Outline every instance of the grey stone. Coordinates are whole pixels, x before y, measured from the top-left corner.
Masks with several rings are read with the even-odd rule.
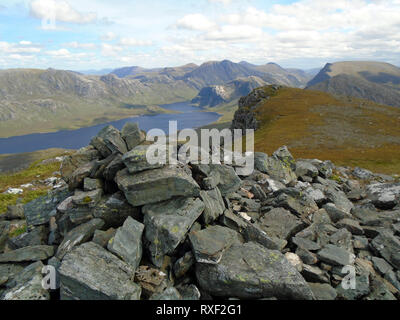
[[[260,219],[259,224],[262,230],[263,230],[270,236],[276,237],[282,239],[287,240],[293,235],[305,228],[306,226],[301,220],[292,214],[288,211],[282,208],[275,208],[270,211],[264,214],[264,216]]]
[[[125,168],[125,165],[123,161],[122,160],[122,155],[118,154],[113,158],[113,160],[106,165],[103,172],[103,176],[106,180],[110,181],[114,181],[115,175],[116,177],[117,172]]]
[[[218,188],[206,191],[200,191],[200,197],[205,204],[205,208],[202,217],[205,224],[209,224],[214,221],[220,216],[222,215],[225,209],[224,201]]]
[[[129,216],[138,221],[141,217],[139,208],[132,207],[124,196],[122,192],[117,192],[116,194],[104,196],[92,211],[94,217],[102,219],[105,223],[105,228],[111,228],[109,227],[117,228],[122,225]]]
[[[214,296],[218,296],[227,298],[232,297],[243,299],[253,299],[274,297],[282,299],[294,299],[309,300],[315,298],[310,288],[303,278],[279,251],[273,251],[253,242],[244,244],[233,244],[223,255],[221,261],[217,264],[198,263],[196,266],[196,276],[200,286],[203,290]]]
[[[99,159],[101,155],[93,146],[89,146],[80,149],[75,153],[71,155],[64,158],[61,165],[60,171],[63,179],[69,185],[71,189],[78,187],[85,177],[89,176],[90,172],[90,168],[89,167],[88,172],[82,175],[75,173],[76,170],[83,167],[87,167],[89,163]],[[80,176],[78,180],[78,176]]]
[[[303,160],[300,160],[296,161],[296,168],[295,172],[298,178],[299,177],[309,177],[313,178],[317,176],[318,176],[319,173],[318,168],[308,161]]]
[[[93,191],[97,189],[101,189],[103,188],[103,184],[101,180],[100,179],[96,179],[88,178],[88,177],[84,179],[84,191]]]
[[[292,241],[296,246],[309,251],[316,251],[321,249],[321,246],[317,243],[308,239],[299,237],[294,237],[293,236]]]
[[[131,265],[134,270],[138,267],[141,260],[143,251],[142,240],[142,236],[144,228],[144,225],[130,217],[128,217],[124,223],[122,227],[118,228],[114,238],[111,239],[108,244],[108,250],[115,254],[119,257],[126,262]]]
[[[260,185],[256,184],[254,185],[253,185],[250,191],[252,193],[253,193],[255,198],[261,200],[259,201],[263,201],[267,199],[267,195],[266,194]]]
[[[364,233],[363,229],[361,227],[358,222],[358,221],[351,219],[346,218],[337,222],[336,225],[339,228],[345,228],[354,235],[363,235]]]
[[[354,255],[342,248],[331,244],[328,244],[322,249],[317,253],[319,259],[329,264],[341,266],[351,265],[354,261]]]
[[[42,225],[34,228],[30,231],[22,234],[16,237],[9,239],[8,244],[10,248],[14,250],[17,249],[29,246],[45,245],[47,242],[48,234],[48,230],[46,226]]]
[[[50,218],[56,214],[56,209],[59,204],[71,195],[69,191],[65,189],[61,190],[50,191],[47,195],[38,198],[28,203],[24,207],[24,211],[28,228],[29,229],[34,226],[43,225],[49,223]]]
[[[0,254],[0,263],[9,262],[25,262],[34,261],[45,260],[54,255],[54,247],[52,246],[40,245],[42,246],[34,246],[26,247]]]
[[[107,229],[109,230],[104,231],[100,230],[96,230],[94,233],[93,239],[92,241],[97,244],[105,248],[105,246],[106,248],[110,239],[114,237],[116,232],[116,229],[112,228]]]
[[[351,214],[360,221],[361,224],[365,226],[378,226],[380,225],[382,221],[378,213],[374,207],[368,206],[356,206],[351,210]]]
[[[121,131],[121,135],[122,137],[125,141],[127,145],[129,151],[136,147],[138,145],[142,143],[146,138],[145,133],[140,130],[139,125],[138,123],[129,122],[124,125],[124,126]]]
[[[338,221],[349,217],[349,214],[339,209],[332,203],[328,203],[323,206],[323,210],[324,208],[328,214],[333,223],[339,222]]]
[[[72,250],[76,246],[89,240],[94,234],[95,230],[100,229],[104,226],[104,221],[96,218],[78,226],[66,234],[62,242],[59,246],[56,255],[58,259],[62,260],[66,253]]]
[[[24,206],[21,204],[17,204],[15,205],[11,205],[7,207],[7,211],[5,214],[6,219],[9,220],[19,219],[23,219],[25,218],[24,211]]]
[[[233,244],[242,242],[241,236],[235,231],[225,227],[214,225],[202,230],[190,233],[189,236],[190,241],[195,258],[198,263],[213,264],[217,264],[221,259],[225,251]]]
[[[177,289],[173,287],[170,287],[166,289],[161,293],[159,294],[155,294],[149,298],[151,299],[149,300],[157,300],[161,301],[172,300],[182,300],[182,296],[181,295]]]
[[[113,153],[119,153],[123,154],[128,151],[127,146],[124,140],[122,139],[121,134],[117,129],[110,125],[101,130],[97,135],[97,136],[92,139],[91,144],[98,150],[102,153],[103,157],[106,157]]]
[[[8,239],[10,227],[10,222],[6,221],[0,221],[0,253],[2,253],[3,252]]]
[[[158,202],[170,199],[177,196],[185,196],[189,197],[194,196],[198,196],[200,192],[200,188],[193,178],[187,175],[183,169],[170,166],[166,167],[142,172],[132,175],[125,169],[117,173],[115,180],[119,187],[124,193],[129,203],[133,206],[139,206]]]
[[[191,268],[194,264],[195,260],[193,254],[189,251],[181,258],[176,261],[173,268],[174,274],[176,278],[180,278],[184,276]]]
[[[351,210],[354,206],[352,202],[347,198],[344,192],[340,190],[336,190],[330,187],[325,190],[325,194],[328,199],[335,204],[336,208],[345,212],[346,213],[350,214]]]
[[[203,177],[207,178],[211,177],[216,180],[218,188],[220,189],[222,197],[227,195],[237,191],[240,187],[242,182],[238,176],[233,168],[229,166],[220,164],[212,164],[208,165],[202,164],[192,164],[193,168],[195,172],[199,172]]]
[[[342,285],[340,284],[336,289],[339,297],[346,300],[356,300],[361,298],[369,294],[370,292],[370,286],[369,279],[368,275],[362,274],[363,275],[356,276],[355,283],[355,288],[344,289]]]
[[[323,284],[319,283],[308,283],[313,293],[316,298],[316,300],[321,300],[325,301],[330,300],[335,300],[337,296],[336,290],[326,283]]]
[[[380,209],[389,210],[393,208],[400,203],[400,183],[385,183],[387,184],[377,183],[379,184],[374,184],[367,186],[366,190],[367,192],[367,196],[373,203],[376,207]]]
[[[400,269],[400,240],[389,231],[383,230],[379,235],[372,240],[371,244],[374,249],[388,262],[397,269]]]
[[[304,249],[300,247],[298,247],[295,252],[300,258],[304,264],[311,265],[318,263],[318,259],[316,255],[316,254],[313,253],[306,249]]]
[[[90,206],[94,207],[100,200],[103,194],[103,190],[101,189],[96,189],[96,190],[84,192],[85,191],[76,190],[74,196],[72,196],[72,203],[78,206]]]
[[[368,300],[393,300],[391,301],[397,300],[396,298],[390,291],[385,284],[385,282],[377,277],[376,277],[371,280],[371,290],[370,294],[365,298]]]
[[[92,242],[88,242],[77,247],[65,256],[59,269],[61,286],[60,291],[61,300],[139,300],[141,293],[141,288],[133,282],[134,270],[130,265],[122,261],[100,246]]]
[[[310,282],[325,283],[330,283],[329,278],[327,272],[322,270],[316,266],[306,265],[308,264],[303,264],[303,269],[302,274],[306,280]]]
[[[200,300],[201,296],[201,294],[198,288],[193,284],[188,284],[190,285],[183,285],[177,286],[177,289],[182,297],[182,300]]]
[[[145,230],[145,238],[149,243],[148,247],[152,261],[157,266],[160,268],[165,254],[172,254],[179,244],[185,239],[186,235],[193,224],[203,212],[205,207],[203,202],[199,199],[189,198],[175,198],[164,202],[143,206]]]
[[[275,154],[269,157],[265,154],[259,153],[255,153],[255,169],[263,173],[268,174],[271,178],[280,182],[286,185],[298,179],[294,171],[293,167],[295,163],[293,158],[287,157],[281,157],[281,159]]]
[[[3,293],[2,300],[49,300],[50,298],[49,292],[42,287],[42,282],[43,278],[42,273],[43,264],[39,261],[28,266],[20,272],[16,278],[14,278],[8,289]]]
[[[168,286],[169,282],[167,278],[167,274],[159,270],[160,269],[151,268],[145,265],[141,265],[136,272],[136,279],[137,283],[141,286],[142,290],[142,298],[148,298],[153,295],[162,293]]]
[[[394,271],[391,270],[385,274],[384,279],[388,281],[391,284],[400,292],[400,282],[396,277],[396,273],[395,275]]]
[[[353,171],[352,173],[355,177],[359,179],[364,180],[372,179],[373,177],[373,173],[370,171],[362,168],[356,167]]]
[[[122,160],[125,165],[128,169],[129,173],[134,174],[142,171],[154,169],[164,167],[162,166],[166,165],[159,162],[152,164],[148,162],[147,151],[152,146],[148,145],[139,145],[134,148],[130,151],[126,153],[122,156]]]

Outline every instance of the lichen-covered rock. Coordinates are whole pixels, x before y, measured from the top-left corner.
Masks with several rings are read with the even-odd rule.
[[[127,145],[129,151],[136,147],[138,145],[145,141],[146,137],[145,133],[144,132],[140,130],[138,123],[134,122],[135,123],[129,122],[124,125],[124,126],[121,131],[121,135],[122,137],[125,141]]]
[[[340,266],[344,266],[353,264],[354,262],[354,258],[355,258],[353,254],[342,248],[334,245],[329,244],[324,247],[324,248],[319,251],[318,250],[318,255],[319,259],[329,264]]]
[[[194,223],[202,213],[205,207],[203,202],[199,199],[189,198],[184,198],[180,197],[156,204],[148,205],[143,207],[145,229],[145,238],[149,243],[148,247],[152,261],[156,266],[161,267],[164,255],[173,253],[176,248],[184,239],[187,233]]]
[[[214,221],[220,216],[222,215],[225,209],[224,201],[218,188],[206,191],[202,190],[200,193],[200,197],[205,205],[205,209],[202,217],[205,224],[209,224]]]
[[[121,136],[121,133],[117,129],[110,125],[102,129],[97,135],[97,136],[92,139],[91,144],[101,153],[103,157],[107,157],[113,153],[119,153],[123,154],[128,151],[126,143]]]
[[[181,168],[170,166],[168,166],[163,168],[146,171],[135,174],[129,174],[128,169],[125,169],[117,173],[115,180],[119,187],[124,193],[129,203],[133,206],[139,206],[158,202],[170,199],[177,196],[184,196],[189,197],[194,196],[198,196],[200,192],[200,188],[196,182]]]
[[[65,255],[59,270],[60,274],[60,296],[62,300],[139,300],[141,293],[141,288],[133,282],[134,274],[134,269],[128,264],[119,259],[109,252],[100,246],[92,242],[88,242],[77,247],[73,250]]]
[[[26,247],[0,254],[0,263],[9,262],[23,262],[36,261],[45,260],[54,255],[54,246],[41,245],[39,246],[34,246]]]
[[[375,251],[379,253],[383,258],[393,266],[398,269],[400,269],[400,239],[394,235],[388,230],[383,230],[379,235],[372,240],[371,244]]]
[[[256,243],[250,242],[245,244],[233,244],[223,255],[221,261],[217,264],[212,264],[198,263],[196,266],[196,276],[201,288],[212,295],[226,298],[233,297],[244,299],[254,299],[275,297],[282,299],[290,299],[309,300],[314,298],[312,291],[304,279],[280,252],[270,250]]]
[[[400,203],[400,183],[388,183],[384,184],[381,183],[377,184],[372,184],[367,187],[367,196],[373,203],[378,209],[388,210],[393,208]]]
[[[78,226],[66,234],[62,242],[59,246],[56,255],[58,259],[62,260],[66,253],[72,250],[76,246],[89,240],[94,234],[95,230],[100,229],[104,226],[104,221],[96,218]]]
[[[149,145],[140,145],[135,147],[130,151],[126,153],[122,156],[122,160],[125,165],[128,169],[129,173],[133,174],[139,172],[152,169],[160,168],[166,165],[158,162],[153,164],[149,164],[147,156],[147,152],[150,147]]]
[[[286,185],[298,179],[295,173],[292,168],[295,162],[293,158],[288,155],[285,156],[283,152],[279,158],[275,152],[270,158],[266,154],[260,153],[255,153],[255,169],[261,172],[268,174],[271,178],[280,182]]]
[[[8,240],[8,246],[13,250],[25,247],[30,246],[44,245],[47,244],[48,236],[48,229],[46,226],[42,225],[40,226],[34,227],[31,231],[27,232],[15,237]]]
[[[209,264],[215,264],[219,263],[225,251],[231,246],[235,243],[241,243],[243,240],[239,233],[235,231],[225,227],[215,225],[199,231],[190,232],[189,237],[194,255],[195,258],[198,263]]]
[[[122,227],[118,228],[114,238],[110,238],[107,249],[116,255],[126,262],[131,265],[134,270],[138,267],[141,260],[143,251],[142,240],[142,236],[144,228],[144,225],[130,217],[128,217],[124,223]]]

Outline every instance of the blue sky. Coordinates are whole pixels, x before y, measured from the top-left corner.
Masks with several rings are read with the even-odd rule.
[[[276,62],[285,67],[312,68],[321,66],[328,62],[344,60],[378,60],[400,65],[400,0],[310,0],[288,1],[244,0],[149,0],[145,1],[125,0],[0,0],[0,68],[52,68],[79,70],[111,68],[135,65],[146,67],[177,66],[192,62],[199,64],[206,61],[227,59],[237,62],[244,60],[258,64]]]

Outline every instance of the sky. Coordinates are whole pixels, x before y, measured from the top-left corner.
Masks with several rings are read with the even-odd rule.
[[[15,68],[51,68],[74,70],[102,69],[129,66],[155,67],[178,66],[190,63],[200,64],[206,61],[227,59],[236,62],[245,61],[256,64],[275,62],[285,67],[308,69],[322,67],[325,63],[346,60],[370,60],[383,61],[400,66],[400,0],[284,0],[280,1],[258,0],[79,0],[0,0],[0,69]]]

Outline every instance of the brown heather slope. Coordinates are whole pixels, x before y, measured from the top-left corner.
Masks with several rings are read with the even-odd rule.
[[[255,149],[270,154],[282,145],[287,145],[296,158],[317,158],[323,160],[331,160],[338,165],[355,166],[360,166],[376,172],[395,174],[400,174],[400,108],[384,106],[369,101],[353,98],[336,98],[329,94],[318,91],[296,89],[283,87],[277,90],[274,96],[259,103],[255,108],[256,118],[260,127],[255,134]]]

